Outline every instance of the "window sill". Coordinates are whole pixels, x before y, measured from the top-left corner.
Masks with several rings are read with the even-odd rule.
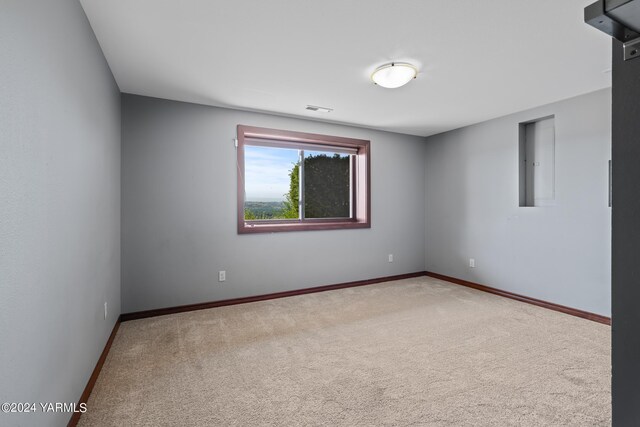
[[[320,220],[318,221],[297,221],[293,222],[279,221],[275,222],[253,221],[246,221],[238,225],[238,234],[268,233],[298,231],[329,230],[365,228],[370,228],[370,222],[360,221],[337,221],[333,220],[327,221]]]

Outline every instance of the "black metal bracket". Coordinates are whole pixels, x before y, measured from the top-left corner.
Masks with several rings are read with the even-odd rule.
[[[599,0],[584,9],[584,19],[586,23],[596,28],[614,38],[624,43],[624,59],[627,60],[640,57],[640,0]]]

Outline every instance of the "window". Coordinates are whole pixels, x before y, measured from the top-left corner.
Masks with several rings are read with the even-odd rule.
[[[239,125],[237,154],[238,166],[238,234],[248,233],[355,228],[370,228],[370,142],[365,140],[269,129]]]

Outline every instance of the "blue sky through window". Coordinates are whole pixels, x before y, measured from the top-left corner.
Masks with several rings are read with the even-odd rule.
[[[286,192],[288,194],[290,181],[289,174],[290,171],[298,160],[298,150],[270,147],[253,146],[245,145],[245,195],[247,201],[259,201],[263,202],[272,201],[284,201]]]

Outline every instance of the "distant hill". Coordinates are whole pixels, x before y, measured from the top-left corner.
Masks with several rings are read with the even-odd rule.
[[[285,207],[283,201],[271,202],[249,201],[245,201],[245,219],[272,219],[283,218],[282,214]]]

